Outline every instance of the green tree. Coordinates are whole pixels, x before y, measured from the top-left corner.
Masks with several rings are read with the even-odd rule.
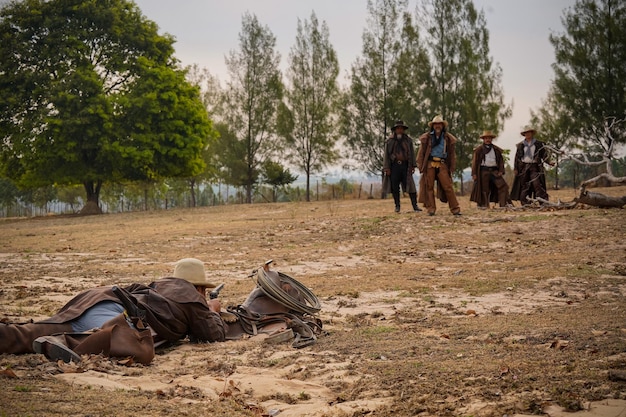
[[[0,10],[0,90],[4,99],[0,103],[1,156],[5,174],[24,187],[83,184],[87,198],[82,213],[100,213],[99,196],[103,183],[124,180],[154,180],[165,177],[194,175],[205,167],[200,153],[211,133],[211,124],[199,99],[197,89],[186,82],[184,74],[173,57],[173,38],[158,34],[156,24],[144,18],[135,4],[126,0],[29,0],[10,3]]]
[[[5,216],[9,216],[11,206],[17,204],[20,193],[18,188],[10,179],[6,178],[0,177],[0,207],[5,208]]]
[[[607,153],[614,139],[620,143],[626,142],[622,123],[610,123],[616,129],[607,133],[600,129],[608,118],[623,119],[626,115],[626,2],[622,0],[578,0],[574,6],[565,10],[561,20],[566,33],[550,35],[550,41],[555,48],[554,79],[554,94],[561,107],[561,111],[570,121],[571,134],[585,146],[594,148],[601,153]]]
[[[278,190],[292,183],[297,179],[297,175],[293,175],[289,170],[279,163],[271,160],[266,160],[263,165],[262,170],[262,182],[271,186],[272,186],[272,201],[276,203],[277,199]]]
[[[338,104],[339,92],[337,81],[339,66],[336,52],[330,43],[328,27],[325,22],[320,25],[314,11],[309,21],[301,22],[298,18],[296,41],[289,54],[289,67],[286,74],[290,84],[286,89],[286,106],[280,106],[283,121],[280,123],[282,133],[286,140],[286,156],[306,174],[306,201],[310,201],[310,176],[336,160],[337,154],[334,148],[336,143],[335,124],[332,116]]]
[[[398,46],[398,58],[392,62],[389,80],[390,113],[394,118],[404,120],[410,127],[410,131],[414,137],[419,136],[429,121],[429,97],[433,97],[431,83],[431,69],[429,56],[420,36],[418,27],[414,24],[410,13],[405,12],[402,17],[403,23]]]
[[[258,177],[260,165],[276,147],[272,140],[276,130],[276,116],[279,103],[282,99],[283,89],[279,68],[280,56],[275,50],[276,40],[269,28],[260,24],[256,16],[245,13],[242,19],[242,30],[239,35],[239,50],[230,52],[226,59],[226,64],[230,77],[224,96],[224,120],[234,134],[232,140],[240,142],[242,146],[234,146],[244,151],[238,155],[245,165],[245,178],[240,178],[246,191],[246,203],[252,203],[252,191]],[[239,172],[239,162],[236,167],[232,167],[233,172]]]
[[[362,56],[357,58],[351,69],[351,83],[342,108],[341,132],[355,159],[366,172],[372,175],[382,175],[384,147],[393,119],[398,116],[394,113],[391,94],[392,87],[391,83],[393,67],[398,58],[401,38],[400,19],[407,6],[407,0],[367,0],[368,15],[367,26],[363,34]]]
[[[494,63],[489,54],[489,34],[484,12],[476,10],[472,0],[422,0],[419,17],[431,57],[433,89],[430,98],[431,118],[436,114],[440,114],[449,122],[451,131],[460,139],[456,146],[457,158],[456,176],[461,179],[461,192],[463,192],[462,172],[471,165],[472,152],[479,139],[482,130],[487,129],[497,132],[503,127],[505,120],[512,115],[511,105],[505,105],[502,85],[502,71],[499,65]]]

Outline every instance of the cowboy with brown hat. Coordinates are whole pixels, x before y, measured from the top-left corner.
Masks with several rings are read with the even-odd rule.
[[[544,163],[552,164],[549,159],[547,150],[544,142],[535,139],[536,129],[529,125],[523,128],[520,133],[525,139],[516,145],[516,152],[514,162],[514,172],[515,176],[511,191],[510,199],[520,201],[525,205],[530,203],[528,198],[537,197],[547,200],[549,199],[546,189],[546,184],[544,168]]]
[[[397,120],[392,128],[392,134],[388,139],[386,143],[383,159],[383,190],[387,192],[391,191],[394,200],[396,213],[400,213],[400,186],[403,192],[408,192],[414,212],[420,212],[417,202],[417,193],[413,176],[415,169],[415,154],[413,140],[410,136],[406,134],[408,127],[402,120]]]
[[[456,216],[461,216],[460,207],[453,187],[452,174],[455,169],[456,161],[455,144],[457,139],[447,131],[448,122],[444,120],[442,116],[438,115],[428,124],[430,131],[420,136],[420,146],[417,161],[417,165],[421,174],[419,202],[423,203],[431,216],[435,214],[436,209],[435,196],[435,182],[437,182],[437,195],[442,202],[447,202],[452,213]]]
[[[472,163],[472,176],[474,183],[471,195],[469,200],[477,203],[479,209],[489,208],[491,202],[499,203],[500,207],[504,207],[508,204],[509,198],[509,193],[508,186],[504,178],[505,170],[502,149],[492,144],[492,142],[497,136],[489,130],[485,130],[480,137],[484,143],[474,149]]]

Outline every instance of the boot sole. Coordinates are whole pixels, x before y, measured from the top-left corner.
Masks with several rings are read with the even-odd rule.
[[[72,362],[77,363],[81,362],[81,357],[66,346],[47,337],[43,336],[36,339],[33,343],[33,350],[37,353],[42,354],[52,361],[56,361],[61,360],[67,363]]]

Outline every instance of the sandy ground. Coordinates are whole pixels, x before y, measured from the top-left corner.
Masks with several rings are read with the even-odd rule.
[[[204,260],[211,280],[225,283],[222,304],[240,304],[255,285],[247,274],[267,259],[274,259],[275,268],[303,282],[320,298],[325,332],[312,347],[293,349],[289,343],[268,344],[264,335],[216,344],[193,344],[186,341],[160,351],[151,365],[144,366],[92,356],[79,365],[50,363],[42,355],[0,355],[0,416],[79,415],[105,416],[210,415],[237,416],[516,416],[531,415],[568,416],[626,416],[626,381],[614,376],[626,370],[626,219],[624,210],[581,207],[571,210],[478,210],[462,196],[463,217],[455,218],[441,205],[435,217],[408,211],[408,199],[403,200],[404,213],[394,214],[391,200],[373,200],[270,204],[80,217],[55,217],[0,220],[0,319],[18,322],[50,316],[77,292],[93,286],[151,281],[170,274],[177,259],[192,256]],[[626,195],[626,187],[595,190],[611,195]],[[551,197],[572,200],[574,190],[561,190]]]

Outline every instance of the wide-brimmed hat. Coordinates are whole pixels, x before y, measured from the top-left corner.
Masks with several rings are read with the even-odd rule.
[[[440,115],[438,115],[434,117],[432,121],[428,123],[429,128],[432,128],[432,125],[438,123],[439,123],[443,124],[444,128],[447,128],[448,124],[448,122],[444,120],[442,116]]]
[[[216,285],[207,281],[203,262],[195,258],[184,258],[177,262],[173,273],[173,277],[180,278],[185,280],[195,285],[204,286],[210,288],[216,287]]]
[[[395,131],[396,128],[401,127],[405,129],[405,130],[409,128],[408,127],[402,120],[397,120],[392,128],[392,131]]]
[[[492,139],[497,137],[497,135],[496,135],[489,130],[484,130],[480,137],[482,139],[489,137],[492,138]]]
[[[531,132],[536,133],[536,130],[530,125],[526,125],[520,132],[522,136],[526,134],[524,133]]]

